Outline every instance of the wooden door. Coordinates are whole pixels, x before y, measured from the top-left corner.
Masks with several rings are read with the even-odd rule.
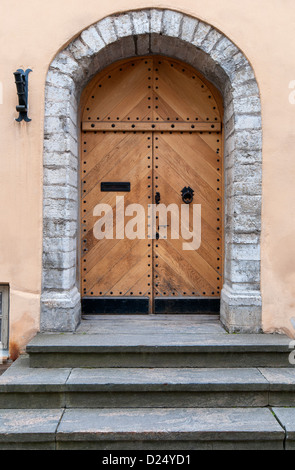
[[[123,222],[120,212],[125,210],[129,205],[137,203],[146,208],[151,198],[152,192],[151,178],[152,174],[151,157],[152,133],[128,133],[118,132],[102,134],[87,133],[83,142],[88,157],[83,160],[82,199],[82,279],[82,286],[84,297],[99,298],[99,309],[106,311],[110,308],[110,303],[103,300],[108,298],[133,297],[142,297],[131,307],[126,305],[127,309],[143,309],[148,312],[149,303],[147,298],[151,296],[152,268],[152,245],[147,240],[147,230],[144,219],[139,221],[145,229],[143,240],[126,238],[124,227],[132,217],[127,216]],[[110,219],[111,232],[102,239],[107,229],[108,220],[106,213]],[[121,308],[120,303],[111,301],[112,309]],[[97,225],[103,216],[106,223],[101,228]],[[103,187],[109,183],[117,184],[115,188]],[[130,182],[130,190],[125,191],[124,184]],[[108,205],[111,209],[108,213]]]
[[[143,57],[116,64],[97,76],[88,86],[82,95],[81,174],[81,284],[84,312],[89,313],[193,313],[218,311],[222,281],[223,259],[223,210],[221,98],[216,89],[193,69],[177,61],[161,57]],[[192,225],[194,205],[201,207],[201,243],[197,250],[185,250],[181,227],[181,208],[184,204],[181,191],[185,188],[190,188],[194,191],[193,200],[187,207],[190,217],[189,230],[193,229]],[[171,233],[171,216],[168,210],[167,227],[161,227],[158,211],[156,222],[156,236],[149,238],[151,221],[148,208],[156,202],[168,206],[172,204],[179,217],[179,238]],[[132,239],[126,237],[126,226],[134,220],[132,211],[119,221],[118,201],[124,201],[124,209],[138,203],[145,209],[144,213],[137,214],[136,236]],[[105,218],[108,228],[112,227],[112,237],[97,236],[98,226],[101,232],[107,228],[100,223],[107,213],[101,211],[102,203],[111,208],[110,218]],[[144,226],[139,235],[138,225]],[[167,229],[167,237],[161,237]]]
[[[173,235],[171,224],[172,216],[169,211],[167,234],[164,226],[163,235],[154,244],[155,313],[175,313],[183,311],[187,313],[197,311],[210,312],[218,307],[218,303],[214,299],[219,298],[222,282],[222,218],[221,203],[222,193],[220,159],[217,152],[220,147],[220,136],[214,133],[203,132],[199,133],[162,132],[154,134],[155,162],[155,169],[154,174],[156,191],[160,194],[161,202],[166,207],[171,205],[177,207],[176,214],[181,215],[182,207],[187,207],[182,198],[182,190],[189,187],[194,191],[192,203],[188,205],[189,215],[189,229],[191,233],[194,229],[201,230],[201,240],[200,247],[197,243],[194,250],[193,239],[188,242],[192,245],[187,249],[183,249],[188,237],[182,238],[181,223],[179,219],[179,232]],[[200,209],[201,227],[193,227],[193,208],[196,204]],[[158,223],[158,232],[161,233],[161,227]]]

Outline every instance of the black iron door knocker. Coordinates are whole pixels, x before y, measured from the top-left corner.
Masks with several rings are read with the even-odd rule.
[[[182,199],[185,204],[191,204],[193,202],[194,194],[194,190],[189,187],[184,187],[181,192],[182,196]]]

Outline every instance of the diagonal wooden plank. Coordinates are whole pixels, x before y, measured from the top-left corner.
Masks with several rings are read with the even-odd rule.
[[[131,138],[127,138],[123,140],[108,153],[105,153],[103,147],[97,147],[96,151],[98,156],[103,155],[96,165],[91,168],[89,172],[87,172],[87,165],[85,165],[86,173],[84,173],[84,178],[89,183],[87,184],[91,187],[96,183],[102,180],[122,166],[126,169],[131,168],[136,164],[136,161],[148,155],[147,141],[146,136],[141,134],[133,134]]]
[[[216,191],[217,183],[217,179],[220,179],[221,177],[220,173],[214,168],[210,164],[206,159],[205,154],[198,151],[198,147],[192,148],[187,142],[186,137],[175,133],[171,135],[163,134],[160,140],[160,151],[164,141],[165,143],[165,152],[168,148],[170,153],[172,151],[176,153],[179,159],[180,165],[188,165],[194,172],[197,170],[199,178],[200,178],[208,184],[209,184],[214,191]],[[214,157],[216,161],[216,153]]]
[[[203,121],[210,120],[214,120],[219,118],[217,103],[205,84],[195,74],[189,75],[180,71],[175,65],[173,61],[164,60],[159,67],[156,76],[156,81],[157,93],[168,103],[172,103],[177,114],[181,115],[183,119],[191,118],[197,116]]]
[[[151,290],[151,286],[148,286],[148,284],[152,284],[152,261],[148,262],[152,258],[148,258],[148,254],[151,254],[152,252],[151,248],[146,246],[146,250],[142,252],[142,259],[133,266],[132,268],[127,271],[122,273],[122,276],[118,282],[108,290],[109,294],[112,290],[114,294],[121,295],[142,295],[143,290],[145,292]],[[142,265],[145,263],[145,271]]]
[[[82,163],[82,168],[86,170],[86,173],[83,172],[84,177],[94,169],[98,164],[102,165],[106,158],[109,159],[114,158],[119,160],[121,156],[118,153],[118,149],[122,146],[132,146],[136,140],[133,134],[129,133],[127,134],[122,132],[114,133],[109,133],[97,132],[96,134],[88,133],[87,134],[82,141],[87,143],[82,145],[82,153],[81,158],[82,162],[86,161],[86,167]]]
[[[220,196],[216,186],[216,190],[213,189],[204,179],[200,177],[196,170],[189,165],[186,161],[180,159],[179,155],[175,153],[173,148],[162,141],[157,152],[159,160],[157,163],[157,171],[172,182],[173,186],[179,185],[180,190],[184,187],[190,186],[196,191],[198,191],[204,199],[208,201],[213,210],[216,208],[216,203]],[[174,183],[175,175],[177,175],[177,181]]]
[[[161,202],[167,206],[170,204],[179,204],[179,213],[181,213],[181,204],[183,204],[180,188],[184,188],[179,183],[183,183],[185,185],[184,181],[179,181],[178,179],[178,185],[173,187],[169,184],[167,179],[165,177],[167,173],[163,170],[161,173],[157,172],[159,186],[161,189]],[[196,191],[193,200],[193,204],[200,204],[201,206],[202,223],[205,222],[218,234],[217,227],[221,225],[221,219],[219,222],[217,221],[218,217],[216,209],[215,210],[210,206],[208,204],[207,200],[203,198],[201,194]],[[193,228],[192,224],[193,218],[192,214],[193,210],[193,205],[189,205],[190,217],[190,225],[189,227],[191,231]],[[177,181],[175,177],[173,181]]]
[[[94,223],[91,223],[92,227],[88,233],[90,233],[89,238],[83,236],[83,239],[86,239],[86,246],[88,250],[85,256],[87,259],[87,270],[89,271],[96,266],[97,262],[101,263],[106,256],[110,256],[111,251],[119,242],[121,245],[121,249],[123,250],[128,248],[127,244],[124,243],[126,239],[121,240],[116,238],[112,240],[105,239],[99,240],[94,239],[93,233],[91,233],[93,228]],[[122,220],[117,228],[116,220],[116,214],[114,211],[114,236],[116,236],[117,229],[121,233],[121,229],[125,226],[125,222],[128,221],[128,217],[126,217]],[[142,199],[138,199],[138,203],[142,205],[143,207],[147,207],[148,203],[147,195],[148,195],[150,190],[148,187],[146,193],[142,194]],[[146,234],[147,237],[147,226],[145,226]],[[127,201],[125,208],[128,203]]]
[[[138,279],[136,283],[130,287],[129,291],[126,292],[126,295],[131,295],[132,291],[132,295],[143,296],[147,296],[151,298],[152,298],[153,293],[153,289],[152,284],[153,284],[152,279],[152,270],[151,272],[151,279],[147,279],[147,275],[146,273],[139,279]],[[151,281],[152,282],[148,282],[146,281]]]
[[[147,89],[148,84],[148,66],[144,60],[135,60],[124,68],[120,66],[104,76],[102,80],[96,83],[94,91],[92,89],[92,95],[96,98],[92,101],[90,99],[86,106],[86,111],[89,107],[89,111],[85,115],[87,121],[89,118],[98,117],[102,120],[106,120],[113,115],[116,118],[121,116],[117,113],[120,109],[121,103],[128,101],[128,98],[132,100],[132,91],[136,89],[136,95],[142,92],[142,83],[145,83]],[[132,65],[134,62],[134,68]]]
[[[146,240],[128,240],[124,239],[124,248],[122,244],[117,244],[113,250],[111,250],[110,256],[105,259],[105,263],[100,263],[100,271],[96,268],[92,269],[88,276],[88,286],[98,285],[101,292],[106,293],[109,291],[110,286],[118,285],[118,282],[126,272],[130,271],[137,264],[141,263],[143,271],[145,273],[145,267],[142,262],[144,250],[148,247]]]
[[[116,174],[107,174],[107,181],[117,181],[117,178],[114,178],[117,176],[119,181],[133,181],[133,185],[137,185],[143,178],[144,180],[143,184],[146,184],[145,181],[147,179],[146,172],[146,163],[141,159],[138,164],[132,170],[127,173],[123,166],[118,168],[118,172],[119,176]],[[88,196],[89,197],[83,199],[83,213],[86,214],[93,211],[93,207],[100,202],[92,197]],[[133,201],[136,203],[137,201]]]
[[[171,267],[161,255],[158,256],[155,271],[155,295],[158,296],[168,296],[183,297],[183,277],[176,270]],[[196,291],[195,286],[190,283],[186,283],[186,290],[190,292],[195,292],[195,295],[201,294]]]
[[[186,292],[186,286],[191,285],[195,291],[196,290],[208,293],[208,287],[210,287],[209,291],[211,296],[213,291],[214,293],[216,284],[211,284],[196,270],[196,266],[192,266],[187,260],[183,258],[179,252],[169,243],[169,240],[160,242],[158,245],[158,249],[156,249],[156,254],[160,257],[157,259],[164,259],[167,264],[177,273],[181,276],[182,279],[183,291]]]

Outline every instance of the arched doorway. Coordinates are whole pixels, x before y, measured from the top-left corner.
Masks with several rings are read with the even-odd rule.
[[[80,120],[78,116],[78,107],[83,89],[96,74],[117,61],[137,56],[160,54],[181,60],[198,70],[219,89],[223,98],[224,110],[224,280],[221,295],[220,318],[229,332],[260,332],[262,328],[262,306],[260,282],[260,249],[262,182],[262,135],[260,94],[254,71],[244,52],[227,37],[213,26],[183,13],[165,9],[144,9],[107,16],[85,29],[59,52],[49,66],[45,88],[44,142],[43,163],[44,174],[43,197],[43,252],[41,309],[40,326],[42,331],[74,331],[81,320],[81,302],[79,256],[80,252],[79,239],[79,150]]]
[[[85,313],[219,313],[223,274],[223,155],[222,98],[217,89],[193,68],[179,61],[160,56],[134,58],[114,64],[98,74],[83,91],[81,102],[81,280],[82,308]],[[150,229],[153,216],[155,223],[155,234]]]

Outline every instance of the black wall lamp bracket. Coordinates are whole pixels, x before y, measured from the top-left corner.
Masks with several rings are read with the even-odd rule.
[[[17,112],[19,112],[19,117],[15,121],[20,122],[23,120],[30,123],[31,119],[28,116],[28,75],[33,70],[29,69],[25,70],[19,69],[14,73],[15,81],[19,103],[16,107]]]

